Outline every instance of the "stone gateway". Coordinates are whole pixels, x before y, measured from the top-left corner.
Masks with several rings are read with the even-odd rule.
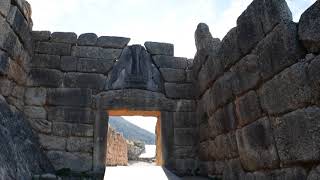
[[[320,0],[316,2],[303,13],[298,23],[293,22],[291,13],[285,0],[254,0],[237,20],[237,26],[230,30],[222,40],[213,38],[207,25],[200,22],[195,33],[195,43],[197,51],[193,60],[174,56],[174,45],[166,43],[147,42],[143,45],[128,45],[130,38],[105,36],[99,37],[91,32],[78,36],[74,33],[66,32],[32,31],[31,6],[24,0],[1,0],[0,5],[0,136],[0,179],[31,179],[34,175],[69,171],[92,176],[104,173],[106,161],[107,140],[109,111],[158,112],[157,134],[161,134],[160,139],[157,143],[161,148],[157,153],[157,160],[167,169],[181,176],[191,175],[227,180],[275,179],[288,180],[313,180],[320,179],[320,92]]]

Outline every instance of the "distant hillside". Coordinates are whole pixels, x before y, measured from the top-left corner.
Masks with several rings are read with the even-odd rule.
[[[155,134],[151,133],[148,131],[137,126],[133,124],[121,117],[117,116],[114,116],[109,118],[109,123],[117,132],[122,133],[125,138],[129,140],[133,140],[135,141],[137,140],[145,143],[146,144],[155,144]]]

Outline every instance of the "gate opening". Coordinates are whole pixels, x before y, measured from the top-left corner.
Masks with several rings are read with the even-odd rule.
[[[111,110],[107,112],[109,116],[108,127],[106,155],[106,166],[162,166],[163,164],[161,145],[161,121],[160,112],[156,111],[142,111],[120,110]]]

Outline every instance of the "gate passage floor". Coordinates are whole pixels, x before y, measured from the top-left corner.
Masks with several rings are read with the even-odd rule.
[[[176,176],[167,170],[163,168],[160,166],[118,166],[116,167],[106,167],[105,176],[104,175],[104,180],[204,180],[206,179],[198,178],[180,178]]]

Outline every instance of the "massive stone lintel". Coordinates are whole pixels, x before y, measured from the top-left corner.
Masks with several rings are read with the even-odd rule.
[[[143,47],[139,45],[132,45],[134,46],[129,46],[124,49],[122,54],[119,59],[115,64],[113,69],[111,73],[111,76],[109,80],[107,85],[107,89],[124,89],[130,88],[143,89],[158,92],[163,92],[163,88],[161,75],[159,71],[153,63],[151,57]]]

